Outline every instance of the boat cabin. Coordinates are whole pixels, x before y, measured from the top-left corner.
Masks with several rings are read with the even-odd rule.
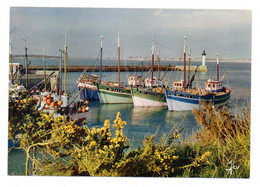
[[[214,81],[211,79],[209,79],[205,84],[205,88],[207,91],[214,92],[218,92],[223,91],[223,82],[221,81]]]
[[[18,63],[12,63],[12,66],[11,63],[9,63],[9,69],[10,69],[9,73],[13,72],[13,75],[17,74],[20,75],[23,68],[23,65],[22,65]],[[12,68],[12,72],[11,70]]]
[[[179,89],[183,88],[184,81],[182,80],[180,81],[174,81],[173,84],[173,89]],[[185,88],[187,85],[186,83],[186,85]]]
[[[128,76],[128,85],[131,86],[140,86],[142,83],[142,78],[139,74],[139,76]]]
[[[160,81],[155,77],[153,77],[153,87],[157,87],[161,85],[162,81]],[[150,78],[146,78],[144,82],[146,88],[147,87],[151,87],[151,79]]]

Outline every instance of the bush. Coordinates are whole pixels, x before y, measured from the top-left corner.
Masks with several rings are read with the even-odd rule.
[[[145,138],[142,146],[135,150],[127,151],[127,139],[123,132],[126,122],[121,119],[121,113],[117,114],[116,118],[111,126],[109,119],[105,121],[103,126],[99,128],[88,128],[86,125],[82,126],[75,125],[75,121],[67,121],[66,117],[62,117],[54,118],[53,115],[36,110],[36,102],[34,98],[29,97],[24,100],[24,98],[15,101],[9,100],[9,137],[14,138],[17,134],[21,134],[20,146],[27,153],[26,168],[25,174],[42,175],[85,176],[134,176],[159,177],[249,177],[250,165],[250,112],[246,109],[242,114],[235,116],[231,115],[231,111],[224,107],[216,110],[212,105],[203,104],[204,109],[194,110],[195,117],[199,124],[202,125],[202,130],[192,137],[192,141],[187,141],[181,144],[174,143],[180,138],[182,130],[175,128],[170,134],[168,140],[165,134],[158,143],[155,139],[157,132],[153,135]],[[113,127],[116,133],[111,133]]]

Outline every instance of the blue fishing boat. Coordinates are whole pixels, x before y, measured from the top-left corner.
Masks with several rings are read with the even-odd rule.
[[[168,106],[168,110],[173,111],[180,111],[198,109],[203,101],[207,103],[211,102],[215,107],[221,106],[226,104],[230,98],[231,90],[223,86],[223,78],[219,81],[219,58],[217,53],[217,81],[214,81],[211,77],[205,84],[205,89],[196,88],[192,88],[192,83],[195,77],[196,71],[194,75],[191,80],[186,81],[186,51],[185,47],[186,43],[186,38],[184,37],[183,47],[184,57],[184,73],[183,80],[179,81],[173,81],[173,87],[169,88],[164,88],[166,100]],[[190,57],[190,52],[189,55]]]
[[[89,75],[85,74],[81,76],[78,82],[78,88],[79,90],[83,89],[82,90],[80,94],[80,99],[83,100],[99,100],[99,97],[97,89],[97,83],[101,83],[102,73],[102,62],[103,44],[103,36],[101,36],[100,45],[100,52],[99,50],[100,55],[99,60],[100,64],[99,69],[99,76],[97,75]]]
[[[96,75],[89,75],[85,74],[80,80],[78,83],[78,88],[79,90],[83,89],[82,90],[80,93],[80,99],[85,100],[99,100],[98,91],[97,93],[97,88],[98,76]]]

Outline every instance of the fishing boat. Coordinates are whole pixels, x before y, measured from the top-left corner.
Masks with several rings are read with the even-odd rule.
[[[115,104],[128,103],[132,103],[132,97],[130,89],[130,87],[125,85],[121,84],[120,79],[120,36],[118,33],[118,82],[114,82],[100,81],[97,85],[97,89],[99,97],[100,103],[105,104],[110,104],[114,103]],[[101,47],[102,49],[102,44]],[[101,80],[101,75],[100,78]]]
[[[9,68],[10,68],[9,75],[9,80],[11,80],[12,84],[15,84],[24,85],[25,88],[29,90],[30,89],[43,80],[44,76],[48,75],[47,76],[47,86],[48,90],[53,90],[57,89],[59,80],[59,72],[57,71],[51,71],[29,70],[29,66],[32,62],[28,59],[28,55],[27,53],[28,49],[26,45],[25,44],[25,48],[24,65],[23,65],[19,63],[14,63],[13,61],[12,46],[10,43],[9,59],[10,57]]]
[[[82,90],[80,94],[80,99],[85,100],[99,100],[99,97],[97,89],[97,83],[101,83],[102,73],[102,63],[103,45],[103,36],[101,36],[100,43],[100,48],[99,55],[100,53],[99,62],[100,62],[99,69],[99,75],[91,74],[92,75],[86,74],[84,74],[79,78],[78,83],[78,89],[81,90]]]
[[[182,111],[189,110],[198,109],[203,101],[207,103],[211,102],[215,106],[221,106],[226,104],[230,98],[231,90],[223,86],[223,78],[219,81],[219,57],[217,53],[217,80],[215,81],[211,78],[206,81],[205,85],[205,89],[195,88],[192,87],[192,82],[194,79],[194,75],[191,80],[186,81],[186,37],[184,37],[183,47],[184,67],[183,80],[179,81],[174,81],[172,88],[164,88],[167,103],[168,107],[168,110],[173,111]],[[190,58],[189,59],[189,65],[190,63]],[[188,55],[190,56],[190,51]]]
[[[79,90],[83,89],[82,90],[80,94],[80,99],[85,100],[99,100],[98,91],[97,93],[97,88],[96,84],[98,83],[98,79],[99,79],[97,75],[91,75],[85,74],[81,76],[79,81],[78,82],[78,88]]]
[[[152,59],[151,74],[151,78],[148,78],[144,79],[144,85],[142,86],[135,87],[131,86],[131,92],[134,106],[137,107],[156,107],[167,106],[166,100],[162,83],[162,81],[153,76],[154,66],[154,56],[155,46],[154,37],[153,35],[152,44]],[[159,71],[158,74],[159,76]]]
[[[82,90],[79,90],[78,92],[71,101],[69,100],[70,96],[72,96],[67,93],[67,57],[67,46],[65,42],[64,50],[60,50],[61,54],[60,61],[60,72],[62,69],[62,55],[64,52],[64,91],[61,91],[61,80],[60,83],[60,87],[55,91],[57,92],[50,92],[46,90],[46,81],[44,81],[45,83],[45,89],[40,93],[40,97],[38,105],[39,105],[39,110],[41,110],[54,114],[54,116],[58,116],[62,115],[68,117],[68,119],[80,121],[85,120],[87,116],[86,115],[89,110],[89,106],[88,108],[89,102],[87,101],[83,101],[81,100],[75,103],[74,104],[73,103]],[[60,74],[60,80],[62,79],[61,76],[61,71]],[[71,108],[72,103],[73,105],[72,107]],[[66,42],[66,37],[65,40]]]

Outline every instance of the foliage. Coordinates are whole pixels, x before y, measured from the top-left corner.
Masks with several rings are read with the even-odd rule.
[[[206,173],[205,171],[203,176],[208,177],[239,177],[248,178],[250,171],[250,114],[249,107],[241,111],[236,115],[232,115],[229,109],[225,105],[221,108],[215,108],[210,104],[203,103],[203,109],[198,110],[194,110],[195,117],[199,124],[203,127],[201,131],[197,133],[196,138],[196,143],[197,149],[209,150],[212,154],[209,161],[210,169],[209,167]]]
[[[157,132],[153,135],[145,138],[143,144],[137,150],[127,151],[127,139],[123,132],[126,122],[121,119],[121,115],[119,112],[111,125],[109,120],[105,121],[102,127],[96,127],[90,128],[85,125],[76,125],[74,121],[69,121],[64,117],[58,117],[54,118],[52,114],[42,112],[37,110],[36,105],[36,101],[33,97],[23,96],[15,101],[9,100],[9,138],[14,138],[17,134],[21,134],[20,146],[27,153],[26,174],[43,175],[80,176],[134,176],[157,177],[249,177],[250,154],[250,115],[249,111],[244,111],[242,115],[232,116],[230,111],[226,108],[216,109],[209,105],[203,104],[204,109],[194,111],[195,118],[203,128],[195,137],[192,141],[187,141],[181,144],[175,144],[180,137],[182,131],[175,127],[167,139],[165,134],[158,143],[155,139]],[[227,170],[231,161],[241,167],[230,174]],[[29,161],[33,162],[29,168]]]

